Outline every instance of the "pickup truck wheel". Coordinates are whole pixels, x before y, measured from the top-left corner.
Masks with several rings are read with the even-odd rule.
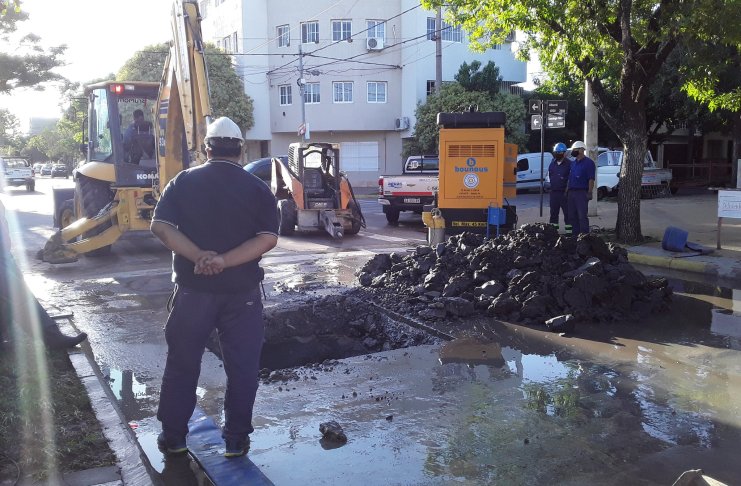
[[[608,190],[607,188],[603,186],[604,187],[599,187],[597,191],[597,199],[600,200],[604,199],[608,194]]]
[[[75,188],[76,198],[80,203],[83,216],[89,218],[96,216],[103,208],[113,201],[114,195],[108,182],[98,180],[83,176],[80,176],[76,182]],[[109,221],[83,234],[83,238],[89,238],[100,234],[111,226],[111,222]],[[111,244],[98,249],[85,253],[86,256],[93,257],[104,256],[109,254],[111,250]]]
[[[34,192],[35,190],[35,181],[31,181],[26,184],[26,188],[28,192]]]
[[[296,203],[292,200],[285,199],[278,201],[277,207],[279,224],[278,233],[282,236],[289,236],[294,234],[297,217]]]
[[[398,224],[400,212],[398,209],[388,208],[386,208],[385,214],[388,224],[394,225]]]
[[[345,231],[345,235],[355,235],[360,231],[361,227],[361,218],[362,218],[360,210],[355,202],[351,201],[348,205],[348,209],[352,210],[351,211],[352,217],[351,229]]]

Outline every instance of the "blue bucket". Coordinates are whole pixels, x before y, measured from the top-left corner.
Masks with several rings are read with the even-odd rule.
[[[688,236],[688,232],[682,229],[674,227],[667,227],[662,240],[662,247],[664,250],[676,252],[682,252],[686,251],[686,247]]]

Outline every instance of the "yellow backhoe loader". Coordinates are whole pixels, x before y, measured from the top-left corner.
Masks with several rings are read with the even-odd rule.
[[[202,146],[211,111],[198,5],[195,0],[174,0],[171,18],[173,37],[160,83],[144,82],[102,82],[87,87],[85,93],[89,102],[83,149],[86,157],[74,172],[75,188],[54,191],[54,222],[59,229],[39,253],[39,258],[51,263],[64,263],[76,261],[79,254],[96,255],[107,253],[111,246],[125,231],[148,230],[156,201],[167,183],[179,172],[206,161]]]

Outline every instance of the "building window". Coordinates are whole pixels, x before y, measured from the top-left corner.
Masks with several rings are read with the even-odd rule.
[[[219,6],[219,5],[224,3],[227,0],[215,0],[215,6]]]
[[[426,84],[426,92],[427,96],[429,96],[433,94],[435,94],[435,81],[433,80],[428,80]]]
[[[233,53],[237,53],[239,52],[238,43],[238,37],[237,32],[234,32],[232,35],[232,45]]]
[[[320,83],[306,83],[304,89],[304,100],[306,104],[315,104],[320,103]]]
[[[277,26],[277,39],[278,47],[288,47],[290,44],[290,28],[288,24]]]
[[[199,4],[201,17],[204,18],[207,16],[208,7],[209,3],[209,0],[203,0],[199,2]]]
[[[333,99],[334,103],[353,103],[353,82],[333,82]]]
[[[349,20],[333,20],[331,24],[332,24],[332,38],[333,42],[343,41],[349,39],[352,35],[351,30],[352,32],[351,21]]]
[[[379,20],[367,20],[367,38],[374,38],[385,39],[385,21]]]
[[[319,43],[319,26],[318,21],[313,21],[301,23],[302,43]]]
[[[231,47],[231,36],[228,36],[223,38],[222,43],[223,49],[225,53],[230,53],[232,52]]]
[[[452,26],[443,20],[441,23],[441,40],[453,42],[463,42],[463,34],[460,26]],[[427,40],[435,40],[436,29],[435,26],[435,17],[427,17]]]
[[[387,99],[387,82],[371,81],[367,83],[367,103],[386,103]]]
[[[216,47],[219,49],[223,48],[222,47],[222,40],[220,39],[219,38],[216,42]]]
[[[280,101],[280,105],[283,106],[292,105],[292,85],[279,85]]]

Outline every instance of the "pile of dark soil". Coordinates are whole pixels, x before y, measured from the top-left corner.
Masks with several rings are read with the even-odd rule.
[[[359,283],[386,295],[385,304],[402,313],[429,320],[484,314],[508,321],[532,324],[545,323],[555,317],[560,317],[546,324],[554,330],[567,330],[576,321],[603,321],[636,318],[665,309],[671,298],[671,292],[666,279],[648,279],[628,262],[626,250],[592,234],[575,237],[560,236],[553,226],[542,224],[530,224],[493,239],[470,233],[457,235],[434,247],[418,246],[412,254],[396,253],[376,255],[358,271]]]

